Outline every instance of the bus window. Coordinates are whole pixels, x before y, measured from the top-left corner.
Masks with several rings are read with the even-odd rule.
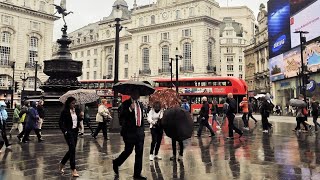
[[[208,81],[207,84],[207,86],[213,86],[213,81]]]
[[[226,84],[226,86],[232,86],[232,83],[229,81],[227,81]]]
[[[94,89],[94,83],[89,83],[89,89]]]
[[[105,83],[103,82],[102,81],[99,85],[100,90],[101,89],[104,89],[105,87]]]
[[[88,87],[88,84],[83,82],[84,83],[80,83],[82,84],[82,88],[85,89],[89,88]]]
[[[95,89],[99,88],[99,83],[95,82],[97,83],[94,83],[94,87]]]
[[[158,82],[155,82],[155,87],[160,87]]]
[[[112,88],[112,83],[106,83],[106,88]]]

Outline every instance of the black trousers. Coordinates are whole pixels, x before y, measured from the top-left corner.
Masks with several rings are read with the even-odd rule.
[[[139,136],[137,135],[137,141],[133,142],[129,142],[124,139],[125,144],[125,148],[123,152],[120,154],[118,158],[114,160],[114,164],[120,167],[131,154],[133,150],[134,147],[135,149],[135,158],[134,171],[134,175],[141,175],[142,167],[143,156],[144,138],[139,138]],[[142,132],[137,132],[137,134],[142,134],[144,133],[143,130],[143,128],[141,128],[137,131],[142,131]]]
[[[249,127],[247,115],[247,113],[243,113],[242,119],[244,124],[244,127]]]
[[[22,122],[23,128],[22,132],[17,136],[20,138],[22,138],[25,133],[26,122]]]
[[[183,152],[184,148],[183,141],[178,141],[180,150],[179,151],[179,155],[182,156],[183,156]],[[177,140],[172,139],[172,144],[173,156],[176,156],[176,144]]]
[[[105,121],[101,122],[99,122],[98,125],[97,129],[95,131],[93,136],[96,137],[100,131],[101,130],[102,130],[104,138],[107,138],[107,126]]]
[[[233,114],[227,114],[228,121],[229,137],[233,137],[233,131],[234,129],[236,133],[241,134],[242,134],[242,131],[236,127],[234,125],[234,121],[235,115]]]
[[[1,122],[3,123],[1,127],[1,135],[3,139],[6,146],[6,147],[10,145],[8,139],[7,140],[6,127],[6,122]]]
[[[264,115],[260,116],[262,117],[262,122],[263,130],[269,130],[270,126],[270,125],[268,121],[268,116]]]
[[[248,122],[251,117],[256,123],[257,121],[253,116],[252,112],[249,112],[248,115]]]
[[[201,135],[203,127],[204,126],[208,128],[211,134],[214,134],[214,132],[212,128],[208,122],[208,118],[203,119],[205,120],[202,119],[200,122],[199,127],[197,134],[198,136],[202,136]]]
[[[91,133],[95,133],[94,132],[92,128],[90,123],[90,119],[88,120],[89,119],[85,119],[84,121],[87,126],[88,128],[89,126],[89,130],[90,128]]]
[[[306,131],[307,129],[308,131],[308,127],[305,121],[307,119],[304,117],[296,117],[296,120],[297,124],[295,130],[300,130],[301,128],[301,123],[302,123]]]
[[[320,128],[320,124],[317,122],[318,116],[319,115],[313,115],[313,122],[315,126],[315,131],[319,130],[318,129],[318,125]]]
[[[61,161],[61,164],[65,165],[69,159],[70,161],[70,166],[72,170],[76,169],[75,164],[75,157],[76,149],[78,134],[78,129],[73,129],[70,131],[68,131],[67,135],[64,135],[64,136],[69,148],[67,153],[65,155]]]
[[[163,133],[163,129],[159,127],[154,127],[156,128],[151,128],[152,140],[151,145],[150,154],[153,154],[154,151],[154,155],[158,155],[158,154],[160,147],[162,139]]]
[[[33,129],[34,131],[37,136],[38,140],[41,139],[40,130],[38,129],[30,128],[26,128],[25,133],[22,140],[24,143],[24,141],[28,141],[29,137],[30,134]]]

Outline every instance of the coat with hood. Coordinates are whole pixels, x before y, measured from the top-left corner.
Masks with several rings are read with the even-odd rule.
[[[37,123],[39,119],[39,115],[36,107],[36,102],[32,102],[31,105],[31,106],[28,111],[27,118],[27,122],[26,127],[30,129],[36,129],[38,128]]]
[[[20,118],[19,116],[20,112],[20,105],[16,105],[15,110],[14,108],[13,119],[13,123],[18,123]]]

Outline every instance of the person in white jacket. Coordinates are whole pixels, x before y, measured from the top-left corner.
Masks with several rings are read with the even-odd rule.
[[[104,138],[104,139],[109,140],[108,136],[107,135],[107,120],[111,120],[112,118],[112,117],[106,105],[107,105],[107,100],[102,98],[101,103],[98,108],[98,112],[96,116],[96,122],[98,122],[98,126],[96,130],[95,131],[92,136],[96,139],[96,137],[100,131],[101,130],[102,130]]]
[[[161,108],[161,103],[158,101],[153,104],[153,108],[149,111],[147,119],[150,124],[150,128],[152,136],[152,140],[151,144],[149,160],[152,161],[155,159],[160,160],[162,159],[158,154],[160,147],[163,135],[163,130],[159,124],[160,120],[161,119],[163,115],[163,111]]]

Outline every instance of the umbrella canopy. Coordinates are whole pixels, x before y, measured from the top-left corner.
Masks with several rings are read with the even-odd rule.
[[[305,101],[298,99],[291,99],[289,102],[291,106],[295,107],[299,107],[303,108],[307,107],[307,105]]]
[[[60,97],[59,100],[60,102],[65,103],[68,98],[70,97],[74,97],[76,99],[76,103],[79,104],[85,104],[95,102],[98,98],[99,100],[99,96],[97,95],[95,90],[79,89],[77,90],[73,90],[69,91]]]
[[[124,95],[131,95],[132,93],[133,92],[137,90],[139,91],[140,96],[146,96],[154,93],[155,89],[150,85],[143,82],[137,81],[129,81],[125,82],[120,82],[116,84],[113,86],[113,90]]]
[[[256,99],[257,99],[267,96],[264,94],[257,94],[257,95],[253,97]]]
[[[164,113],[163,117],[160,122],[160,123],[164,130],[167,136],[175,140],[181,141],[186,139],[191,138],[193,131],[193,123],[190,112],[187,111],[182,108],[178,107],[174,107],[176,108],[171,108],[166,110]]]
[[[160,89],[162,90],[158,90],[149,97],[149,103],[152,104],[157,101],[159,101],[160,102],[162,107],[165,108],[170,108],[180,106],[180,101],[179,97],[176,92],[175,90],[171,89]]]

